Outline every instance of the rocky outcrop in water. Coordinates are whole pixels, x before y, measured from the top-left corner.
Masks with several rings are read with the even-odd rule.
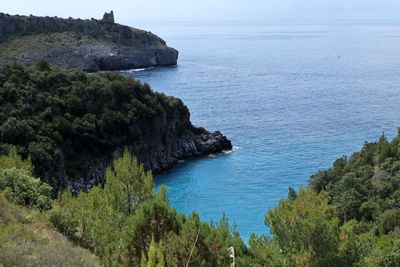
[[[70,67],[79,68],[86,71],[115,70],[121,70],[144,67],[177,65],[178,51],[167,46],[165,41],[152,33],[127,26],[121,25],[114,22],[114,13],[105,13],[102,20],[65,19],[54,17],[22,16],[0,13],[0,64],[15,61],[28,65],[32,65],[40,59],[44,59],[50,63],[66,68]]]

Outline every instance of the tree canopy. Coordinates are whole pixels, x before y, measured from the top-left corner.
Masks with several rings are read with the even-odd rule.
[[[50,65],[45,61],[40,61],[30,68],[26,68],[16,63],[0,66],[0,154],[7,154],[10,146],[15,146],[19,154],[26,158],[30,157],[35,174],[58,189],[67,187],[66,179],[71,180],[81,178],[105,159],[110,159],[105,164],[111,163],[111,156],[118,149],[122,149],[128,145],[140,146],[147,129],[162,128],[162,122],[166,123],[171,114],[176,112],[188,114],[187,109],[179,99],[153,92],[148,85],[114,72],[102,72],[89,74],[76,69],[63,69]],[[178,131],[184,131],[185,121],[180,125],[176,125]],[[159,118],[158,126],[154,123],[155,118]],[[159,134],[163,135],[161,129]]]

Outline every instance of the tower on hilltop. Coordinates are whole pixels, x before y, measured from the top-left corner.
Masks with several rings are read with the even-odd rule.
[[[104,16],[103,14],[103,19],[100,21],[107,23],[115,23],[114,16],[114,14],[112,10],[110,13],[105,12]]]

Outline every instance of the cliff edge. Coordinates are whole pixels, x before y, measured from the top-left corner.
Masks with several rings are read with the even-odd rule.
[[[65,19],[54,17],[23,16],[0,13],[0,64],[16,61],[25,65],[29,66],[41,59],[64,68],[78,68],[89,72],[111,70],[123,70],[146,67],[177,65],[178,51],[167,46],[165,41],[150,32],[115,23],[113,12],[105,13],[103,19],[99,20],[95,19],[87,20],[69,18]]]
[[[168,169],[181,160],[217,153],[232,149],[231,142],[219,132],[210,132],[200,127],[196,127],[191,123],[189,110],[180,99],[152,91],[149,85],[144,84],[115,72],[86,73],[77,69],[61,69],[44,61],[40,61],[28,69],[17,63],[11,63],[0,68],[0,154],[7,154],[11,146],[15,146],[19,154],[26,158],[30,157],[36,175],[57,189],[62,189],[69,186],[76,190],[87,189],[99,183],[104,183],[104,170],[127,149],[144,165],[145,169],[158,173]]]

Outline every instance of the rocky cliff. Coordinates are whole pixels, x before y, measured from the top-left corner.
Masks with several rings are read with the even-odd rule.
[[[65,68],[74,67],[87,71],[112,70],[120,70],[145,67],[158,66],[177,65],[178,51],[167,46],[164,40],[149,32],[114,23],[114,13],[106,13],[102,20],[65,19],[54,17],[22,16],[0,13],[0,63],[6,63],[14,60],[27,65],[31,65],[40,59],[44,59],[51,63]]]
[[[61,69],[42,60],[29,68],[13,62],[0,68],[0,154],[8,153],[10,146],[16,146],[19,154],[31,158],[36,175],[55,188],[60,189],[70,186],[77,190],[86,189],[96,184],[104,182],[104,169],[127,148],[146,168],[156,173],[169,169],[180,160],[206,155],[218,153],[232,148],[231,142],[219,132],[210,132],[202,128],[193,126],[190,120],[189,110],[180,99],[153,92],[149,86],[115,72],[86,73],[76,69]]]

